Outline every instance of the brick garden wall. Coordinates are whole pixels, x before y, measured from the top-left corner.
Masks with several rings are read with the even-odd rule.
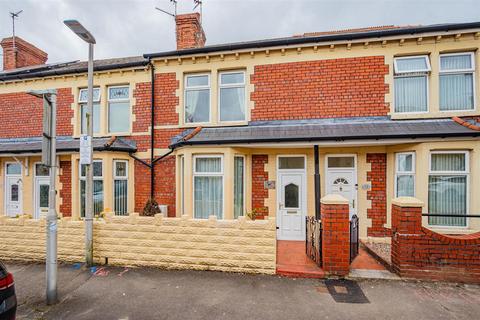
[[[367,218],[371,220],[371,227],[367,227],[367,236],[376,237],[384,237],[390,235],[390,230],[384,226],[387,221],[386,198],[386,153],[375,153],[373,154],[367,154],[366,162],[371,164],[371,170],[367,174],[367,179],[371,184],[371,189],[367,193],[367,200],[371,200],[371,207],[367,209]]]
[[[392,205],[392,241],[391,252],[393,269],[400,275],[404,277],[418,278],[432,280],[442,280],[460,282],[471,282],[480,283],[480,233],[453,236],[439,234],[422,226],[422,207],[403,207]]]
[[[384,116],[388,114],[389,107],[385,100],[385,95],[388,91],[388,86],[385,82],[384,76],[388,73],[388,67],[385,63],[383,56],[364,57],[309,61],[255,66],[254,73],[251,77],[251,83],[255,85],[255,90],[251,95],[251,99],[256,104],[251,113],[252,120],[270,120],[303,119],[372,116]]]
[[[257,218],[262,219],[263,217],[268,215],[268,207],[265,206],[265,201],[268,197],[268,189],[265,188],[264,183],[266,181],[269,179],[267,170],[265,172],[265,166],[268,162],[268,155],[252,155],[252,210],[255,209],[260,216]]]

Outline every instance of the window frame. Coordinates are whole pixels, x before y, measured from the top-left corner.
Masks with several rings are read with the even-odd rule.
[[[107,94],[107,99],[106,104],[107,102],[106,123],[106,130],[108,134],[119,134],[130,133],[132,129],[132,114],[131,95],[132,93],[130,84],[124,84],[122,85],[112,85],[106,86]],[[128,102],[129,115],[129,123],[127,131],[111,131],[110,128],[110,105],[113,101],[113,103],[118,102],[122,103],[127,102]],[[111,99],[110,96],[110,89],[115,88],[124,88],[127,87],[128,89],[128,98]]]
[[[15,177],[19,176],[23,177],[23,164],[19,162],[12,161],[9,161],[5,162],[5,176],[11,177]],[[8,165],[10,165],[11,164],[15,164],[20,166],[20,173],[16,174],[14,174],[8,173]]]
[[[217,96],[218,112],[217,119],[219,123],[236,123],[243,122],[247,121],[247,103],[246,80],[246,74],[245,70],[229,70],[225,71],[220,71],[217,73],[218,81],[218,89]],[[222,111],[221,104],[221,88],[244,88],[244,120],[221,120],[221,115]],[[221,81],[222,75],[227,74],[236,74],[241,72],[243,75],[243,83],[227,84],[222,84]]]
[[[233,166],[234,174],[233,180],[235,181],[235,158],[243,158],[243,184],[243,210],[242,215],[238,216],[245,216],[246,214],[246,176],[247,168],[246,170],[247,162],[246,155],[236,154],[234,156],[234,162]],[[234,207],[235,205],[235,191],[233,197]],[[234,214],[234,220],[235,218],[235,212],[233,212]]]
[[[128,215],[129,198],[128,196],[129,190],[128,180],[129,182],[129,162],[128,160],[120,159],[114,159],[113,161],[112,188],[113,208],[115,215],[117,215],[117,213],[115,210],[115,182],[116,180],[120,180],[127,181],[127,195],[126,199],[127,199],[126,205],[127,213],[126,215]],[[119,163],[126,163],[126,172],[125,176],[117,176],[116,171],[116,164]],[[103,173],[103,168],[102,170],[102,175]]]
[[[93,171],[93,163],[98,162],[102,163],[102,174],[101,176],[97,176],[93,175],[93,181],[102,181],[103,183],[103,203],[104,207],[103,211],[105,208],[105,180],[104,182],[105,177],[104,170],[105,168],[104,159],[94,159],[93,158],[91,166]],[[78,190],[79,212],[79,216],[82,220],[83,219],[81,210],[82,206],[81,199],[82,198],[81,193],[81,181],[86,181],[86,175],[82,177],[82,165],[78,160],[78,167],[79,171],[78,178]],[[94,184],[93,183],[92,188],[94,188]],[[94,207],[93,210],[95,209]]]
[[[193,156],[193,164],[192,187],[193,194],[192,199],[192,215],[193,219],[206,220],[205,218],[196,218],[195,215],[195,177],[205,177],[218,176],[222,177],[222,217],[216,219],[223,220],[225,217],[225,193],[224,158],[224,154],[197,154]],[[221,158],[221,172],[196,172],[196,160],[202,158]]]
[[[405,56],[400,56],[394,57],[394,75],[408,74],[417,73],[427,73],[431,72],[431,69],[430,58],[428,54],[427,55],[423,55]],[[415,58],[424,58],[426,62],[427,68],[424,70],[420,69],[404,71],[398,71],[397,61],[400,60],[406,60],[413,59]]]
[[[179,175],[180,201],[180,215],[184,215],[185,209],[185,180],[184,182],[185,176],[185,155],[182,154],[178,156]]]
[[[464,214],[468,214],[470,207],[470,161],[469,157],[470,153],[468,150],[439,150],[437,151],[430,151],[429,156],[429,163],[428,178],[433,175],[434,176],[446,176],[444,175],[453,176],[466,176],[466,213]],[[465,154],[465,171],[432,171],[432,154]],[[466,221],[465,226],[454,226],[440,225],[430,224],[429,219],[427,219],[427,224],[430,228],[445,229],[469,229],[469,220],[466,216]],[[430,213],[429,204],[427,199],[427,209]],[[429,192],[429,188],[427,185],[427,195]]]
[[[416,55],[414,56],[401,56],[393,57],[394,68],[393,77],[393,98],[392,102],[394,114],[405,114],[410,115],[421,114],[425,114],[430,112],[430,81],[429,76],[431,72],[430,55]],[[406,112],[396,111],[395,96],[395,79],[397,78],[420,77],[425,77],[426,81],[426,111],[420,111]],[[423,56],[426,60],[427,66],[426,70],[421,70],[397,71],[397,60],[405,60],[413,58],[418,58]]]
[[[183,112],[182,123],[187,126],[189,125],[208,124],[212,122],[212,102],[211,95],[212,97],[211,77],[211,73],[184,73],[183,104]],[[199,90],[204,90],[209,89],[209,102],[208,111],[209,109],[208,121],[198,122],[186,122],[186,103],[187,91],[192,90],[192,91]],[[208,85],[202,86],[188,86],[188,78],[196,76],[207,76]]]
[[[81,104],[87,104],[88,102],[88,88],[81,88],[79,89],[78,98],[78,103]],[[95,102],[99,103],[101,100],[101,94],[102,92],[101,87],[94,87],[93,89],[94,93],[93,96],[93,100],[94,104]],[[87,91],[87,98],[86,100],[82,100],[81,98],[82,92],[84,92]],[[99,94],[97,99],[95,99],[95,90],[98,90]]]
[[[473,98],[473,104],[471,109],[446,110],[441,110],[440,101],[440,96],[439,99],[439,103],[438,107],[440,112],[472,112],[476,110],[476,105],[477,101],[476,96],[476,83],[475,79],[476,75],[475,68],[476,68],[475,63],[475,53],[470,51],[465,52],[445,53],[439,54],[438,60],[439,72],[438,70],[439,82],[439,96],[440,94],[440,75],[463,74],[472,74]],[[441,58],[447,56],[457,56],[459,55],[470,55],[471,67],[470,69],[465,69],[443,70],[441,68]]]
[[[398,192],[397,194],[398,188],[398,177],[401,176],[413,176],[413,197],[417,196],[416,195],[416,155],[414,151],[410,152],[401,152],[395,153],[395,163],[394,192],[395,197],[398,197]],[[410,171],[399,171],[399,156],[401,155],[412,155],[412,170]]]

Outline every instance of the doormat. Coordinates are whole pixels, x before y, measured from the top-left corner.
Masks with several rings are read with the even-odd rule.
[[[370,302],[356,281],[341,279],[326,279],[325,282],[325,286],[335,302],[342,303],[354,303],[361,304],[370,303]]]

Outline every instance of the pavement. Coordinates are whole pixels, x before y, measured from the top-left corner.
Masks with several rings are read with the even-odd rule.
[[[7,263],[8,268],[14,274],[19,305],[17,319],[173,319],[325,319],[477,319],[480,312],[480,286],[443,283],[376,280],[329,280],[288,278],[276,276],[194,271],[171,271],[142,268],[98,267],[95,273],[79,265],[60,264],[58,270],[59,303],[50,307],[44,304],[45,280],[44,265]]]

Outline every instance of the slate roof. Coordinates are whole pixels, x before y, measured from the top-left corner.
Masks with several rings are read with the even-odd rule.
[[[332,141],[343,141],[365,139],[391,139],[412,138],[479,137],[480,131],[473,130],[459,124],[450,119],[416,120],[391,120],[387,117],[368,117],[363,118],[320,119],[316,120],[298,120],[252,122],[247,126],[204,128],[192,138],[187,141],[183,140],[192,130],[187,130],[171,140],[171,147],[186,145],[235,144],[279,142],[309,142]]]
[[[41,153],[42,143],[40,138],[25,138],[21,139],[0,139],[0,154],[11,154],[34,153]],[[94,151],[110,151],[133,152],[137,152],[136,144],[134,141],[118,138],[109,146],[107,145],[111,138],[93,138],[93,145]],[[68,137],[57,137],[57,152],[79,152],[79,139]]]
[[[72,61],[70,62],[38,65],[29,67],[19,68],[0,72],[0,81],[4,81],[20,79],[49,76],[63,75],[79,73],[86,73],[88,61]],[[99,71],[123,68],[127,68],[147,65],[149,60],[141,56],[135,56],[133,57],[118,58],[95,60],[94,63],[94,70]]]

